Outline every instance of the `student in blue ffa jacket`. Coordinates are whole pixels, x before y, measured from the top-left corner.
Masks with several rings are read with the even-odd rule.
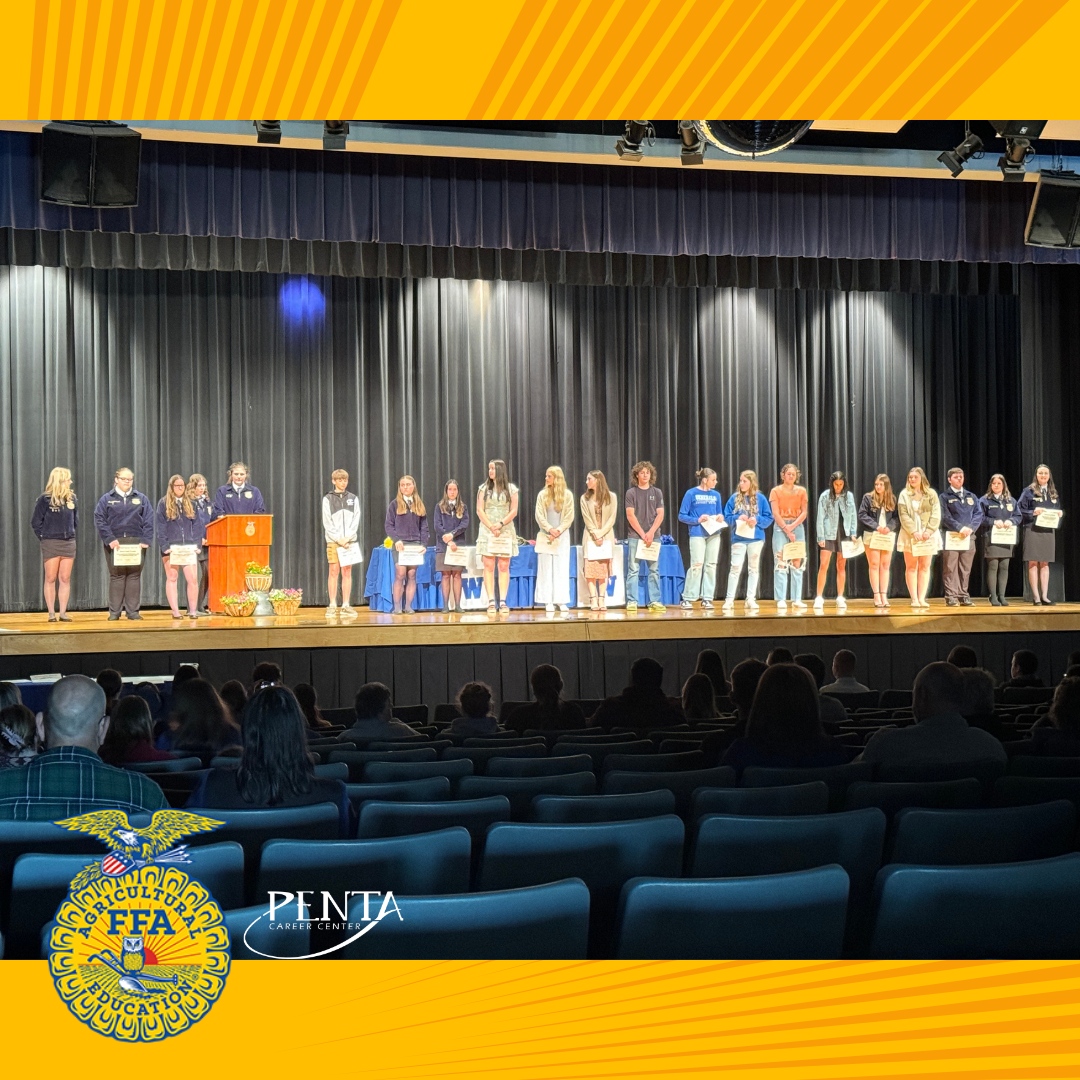
[[[678,513],[679,521],[689,526],[690,566],[687,573],[681,603],[682,609],[692,608],[694,601],[700,600],[704,609],[712,609],[714,605],[716,569],[720,551],[722,533],[718,530],[710,532],[704,527],[711,523],[710,528],[723,520],[723,499],[716,491],[717,475],[711,468],[700,468],[695,475],[699,483],[684,494]]]
[[[745,607],[747,612],[756,613],[759,609],[756,598],[759,579],[760,556],[764,545],[765,531],[773,522],[772,510],[768,499],[760,492],[756,472],[748,470],[741,472],[737,489],[728,499],[723,512],[731,532],[731,563],[723,612],[729,615],[732,611],[744,561],[748,565]],[[752,537],[738,535],[738,528],[741,521],[745,530],[754,529]]]
[[[187,494],[202,522],[205,536],[205,527],[216,517],[208,492],[208,482],[202,474],[195,473],[188,478]],[[209,583],[208,570],[209,551],[204,539],[203,545],[199,552],[198,560],[199,570],[198,613],[202,615],[210,615],[207,607]]]
[[[37,500],[30,525],[40,543],[44,569],[44,594],[49,621],[72,621],[67,612],[70,589],[70,577],[76,552],[76,530],[78,522],[78,505],[72,486],[71,471],[58,466],[51,471],[44,493]]]
[[[1014,551],[1014,544],[1002,542],[1001,535],[1003,530],[1020,526],[1022,519],[1022,514],[1002,474],[993,474],[986,493],[979,501],[983,516],[981,531],[984,538],[983,554],[986,566],[986,580],[991,606],[1008,606],[1006,595],[1009,567],[1009,563]]]
[[[186,584],[187,602],[189,619],[198,618],[197,607],[198,583],[197,576],[198,556],[205,539],[205,522],[187,492],[187,483],[182,475],[174,474],[170,478],[166,494],[158,503],[156,513],[156,534],[166,576],[166,594],[174,620],[182,617],[178,604],[178,577],[182,569]],[[181,565],[180,550],[194,548],[190,563],[184,557]]]
[[[446,612],[460,610],[463,566],[458,565],[447,565],[445,561],[447,550],[455,551],[465,541],[470,521],[469,512],[461,496],[458,483],[455,479],[449,479],[444,486],[444,495],[436,507],[434,517],[436,544],[436,569],[441,575],[440,585]]]
[[[241,460],[231,464],[229,470],[229,482],[218,489],[214,501],[213,508],[215,517],[225,514],[262,514],[266,512],[261,491],[248,483],[249,473],[247,466]]]
[[[394,543],[396,570],[393,586],[393,614],[413,614],[416,588],[416,567],[400,565],[398,559],[405,544],[418,544],[426,548],[429,541],[429,532],[425,506],[417,491],[414,478],[405,474],[399,480],[397,497],[388,506],[385,521],[386,533]]]
[[[838,469],[829,476],[829,488],[820,493],[816,523],[816,532],[819,551],[819,565],[814,611],[821,613],[824,608],[824,592],[829,564],[834,554],[836,558],[836,604],[838,612],[845,612],[846,561],[842,549],[843,541],[858,539],[857,511],[853,495],[848,486],[845,474]]]
[[[889,593],[892,561],[900,525],[896,499],[889,475],[882,473],[875,477],[873,490],[863,495],[858,512],[858,519],[864,530],[863,540],[866,553],[870,583],[874,596],[875,608],[886,609],[890,608]],[[887,536],[893,534],[893,548],[889,550],[870,547],[874,533]]]
[[[1037,469],[1032,484],[1025,488],[1018,501],[1024,527],[1023,559],[1028,563],[1028,572],[1033,605],[1053,605],[1048,595],[1049,575],[1049,564],[1055,561],[1056,530],[1039,524],[1039,515],[1048,511],[1061,512],[1061,504],[1049,467],[1041,463]]]
[[[113,488],[101,496],[94,511],[95,526],[104,546],[109,572],[109,621],[119,620],[122,608],[130,621],[142,618],[139,614],[142,564],[115,566],[114,551],[121,545],[138,545],[145,551],[153,541],[153,507],[146,495],[134,488],[134,477],[131,469],[122,466],[115,474]]]
[[[973,606],[968,590],[970,575],[975,553],[974,535],[978,532],[983,520],[983,512],[978,497],[964,486],[964,474],[962,468],[954,467],[947,472],[947,484],[939,497],[941,508],[941,523],[946,531],[957,533],[968,539],[969,547],[967,551],[955,551],[945,550],[942,555],[943,579],[947,606]]]

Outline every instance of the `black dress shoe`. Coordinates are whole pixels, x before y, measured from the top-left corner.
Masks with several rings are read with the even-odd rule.
[[[946,606],[952,607],[959,606],[959,602],[957,598],[953,597],[946,597]]]
[[[962,606],[974,606],[973,601],[970,597],[966,596],[961,598],[960,602]]]
[[[1042,601],[1037,598],[1033,598],[1031,602],[1033,606],[1042,606]]]
[[[1042,604],[1045,606],[1054,606],[1056,602],[1044,597],[1042,600]]]
[[[141,614],[137,613],[131,614],[129,613],[127,617],[129,621],[134,621],[141,620],[142,618]]]

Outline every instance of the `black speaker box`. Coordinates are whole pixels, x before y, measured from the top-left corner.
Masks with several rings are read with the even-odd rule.
[[[141,138],[140,134],[123,125],[107,122],[62,121],[46,124],[42,130],[41,177],[41,200],[64,205],[107,208],[135,206],[138,202],[139,163]]]
[[[1025,244],[1032,246],[1059,248],[1071,248],[1080,247],[1078,228],[1080,224],[1080,177],[1075,174],[1057,174],[1042,172],[1039,178],[1025,228]]]

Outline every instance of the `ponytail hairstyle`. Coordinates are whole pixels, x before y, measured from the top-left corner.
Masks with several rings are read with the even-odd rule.
[[[784,474],[790,470],[794,470],[795,474],[795,479],[794,483],[797,485],[801,479],[801,471],[797,465],[789,462],[782,466],[779,473],[779,478],[782,485],[784,482]]]
[[[699,484],[704,480],[711,476],[716,476],[716,471],[708,467],[701,467],[696,471],[695,476]]]

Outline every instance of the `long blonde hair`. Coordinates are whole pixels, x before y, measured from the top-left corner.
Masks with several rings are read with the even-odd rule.
[[[910,474],[913,472],[918,473],[920,480],[920,494],[925,495],[933,494],[933,490],[929,482],[926,473],[921,467],[916,466],[909,469],[907,478],[905,482],[905,490],[914,494],[914,490],[910,485]]]
[[[554,483],[551,487],[545,483],[543,494],[544,504],[549,507],[553,505],[562,513],[567,501],[566,482],[564,472],[560,466],[554,465],[549,467],[547,471],[554,475]]]
[[[592,470],[586,475],[596,480],[596,486],[592,491],[586,490],[585,494],[586,498],[591,498],[599,505],[606,508],[610,504],[611,498],[611,493],[603,472],[599,470]]]
[[[417,517],[426,516],[426,509],[419,494],[415,480],[411,475],[405,474],[399,478],[396,499],[396,509],[398,514],[404,514],[410,511],[401,492],[401,485],[403,481],[408,480],[412,482],[414,489],[412,511]]]
[[[167,520],[177,520],[181,513],[186,517],[192,520],[195,516],[195,510],[188,489],[188,483],[181,474],[175,474],[170,477],[164,499],[165,505],[165,512]],[[173,492],[173,485],[178,480],[185,484],[185,491],[182,499],[178,499]]]
[[[758,478],[754,470],[744,470],[739,477],[739,482],[745,477],[750,478],[750,489],[744,494],[736,487],[735,506],[737,510],[744,511],[756,512],[758,507],[757,495],[759,491]]]
[[[50,496],[50,506],[59,507],[67,504],[74,496],[71,485],[71,471],[62,467],[54,467],[51,471],[43,494]]]
[[[190,475],[187,482],[186,497],[192,501],[197,497],[197,489],[200,483],[206,486],[207,490],[203,497],[208,499],[209,495],[209,486],[205,476],[201,474],[195,473]]]
[[[896,507],[896,498],[892,488],[890,477],[884,473],[875,476],[875,488],[878,481],[882,481],[884,486],[883,498],[879,501],[876,490],[872,490],[870,494],[872,509],[877,510],[884,509],[891,513]]]

